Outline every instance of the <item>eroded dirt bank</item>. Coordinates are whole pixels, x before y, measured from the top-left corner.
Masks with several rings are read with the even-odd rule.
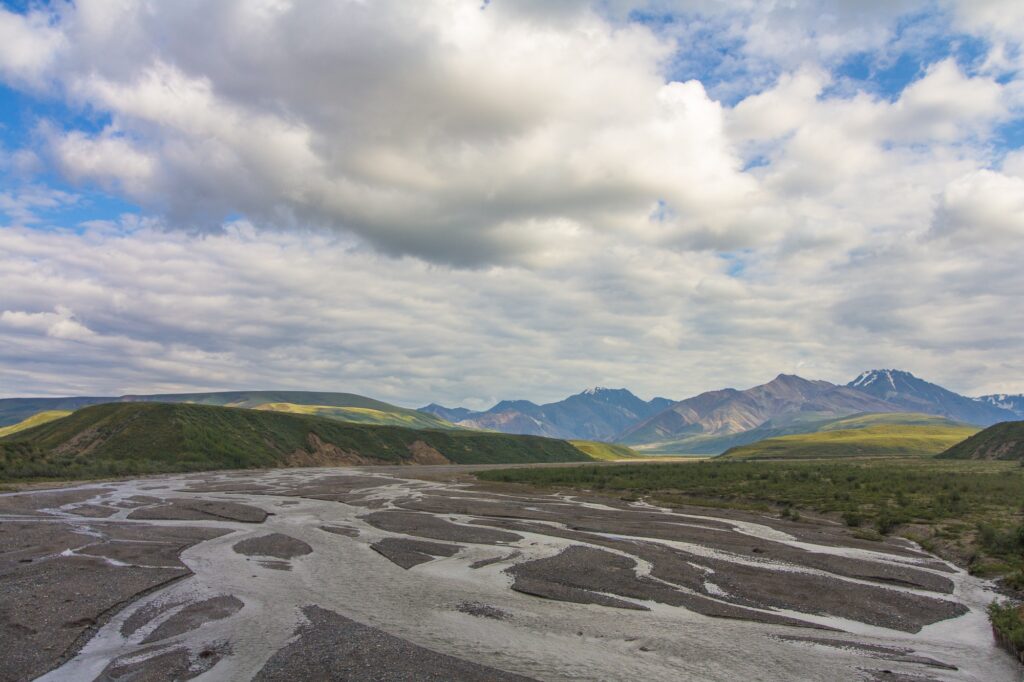
[[[1021,677],[1016,663],[994,646],[983,609],[993,595],[982,582],[900,540],[878,543],[854,540],[842,528],[698,509],[682,513],[618,501],[496,491],[449,478],[458,468],[313,469],[177,476],[0,495],[0,680],[251,679],[483,679],[846,680],[1014,680]]]

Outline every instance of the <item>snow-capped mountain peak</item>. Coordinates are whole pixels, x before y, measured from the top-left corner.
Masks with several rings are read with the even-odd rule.
[[[847,386],[893,403],[908,411],[935,414],[967,423],[986,425],[1014,418],[1014,413],[994,404],[989,400],[978,401],[955,393],[940,386],[921,379],[906,371],[894,369],[875,369],[863,372]]]
[[[1018,417],[1024,419],[1024,394],[1013,394],[1001,393],[976,397],[974,400],[979,402],[988,404],[1013,413]]]
[[[849,387],[862,389],[875,384],[886,387],[885,390],[901,390],[897,383],[904,382],[920,382],[922,381],[911,373],[903,370],[893,369],[875,369],[862,372],[858,377],[848,384]]]

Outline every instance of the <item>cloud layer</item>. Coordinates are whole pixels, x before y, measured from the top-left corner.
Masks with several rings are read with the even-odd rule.
[[[553,398],[594,383],[628,385],[643,394],[679,397],[724,384],[748,385],[787,370],[840,381],[871,365],[898,365],[965,391],[1024,390],[1023,340],[1024,158],[1003,132],[1021,124],[1021,23],[997,20],[1011,3],[809,3],[793,10],[766,3],[604,3],[344,2],[101,3],[81,0],[17,14],[0,9],[0,80],[39,102],[59,103],[75,116],[40,115],[23,146],[0,151],[0,165],[14,180],[0,187],[0,292],[0,394],[79,393],[269,386],[354,390],[411,404],[436,399],[480,406],[495,397]],[[58,228],[39,214],[80,202],[85,191],[114,195],[139,207],[138,215]],[[855,58],[881,72],[906,54],[917,55],[919,68],[893,89],[848,74]],[[933,46],[958,41],[981,45],[970,55]]]

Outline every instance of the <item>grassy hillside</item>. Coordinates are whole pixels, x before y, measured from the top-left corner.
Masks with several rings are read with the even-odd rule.
[[[1024,421],[1012,421],[993,425],[959,443],[954,445],[937,457],[941,459],[1020,460],[1024,460]]]
[[[791,435],[768,439],[728,450],[720,458],[737,459],[781,459],[828,458],[862,456],[923,455],[935,455],[979,431],[976,427],[947,424],[924,425],[887,424],[849,428],[829,428],[816,433]]]
[[[0,438],[61,418],[71,414],[71,410],[50,410],[37,413],[15,424],[0,428]]]
[[[313,415],[346,422],[398,426],[419,429],[457,429],[461,428],[445,420],[430,414],[394,407],[389,410],[374,409],[369,407],[313,405],[277,402],[259,404],[255,409],[296,414]]]
[[[73,410],[90,405],[119,402],[133,402],[189,403],[232,407],[256,408],[268,404],[284,404],[367,409],[385,413],[394,413],[416,415],[416,411],[400,407],[352,393],[298,391],[228,391],[173,394],[129,395],[114,397],[28,398],[0,399],[0,427],[15,424],[41,411],[62,410]]]
[[[645,455],[718,455],[731,448],[759,441],[767,438],[795,433],[805,433],[815,431],[834,420],[834,416],[816,412],[808,412],[792,415],[786,415],[770,420],[759,427],[745,432],[714,435],[698,433],[660,442],[632,445],[636,451]]]
[[[664,442],[631,446],[642,455],[718,455],[741,446],[789,435],[815,433],[822,431],[854,429],[891,424],[963,426],[940,416],[914,413],[862,413],[839,418],[820,412],[804,412],[775,418],[755,429],[735,434],[715,435],[698,434]]]
[[[318,405],[338,407],[360,407],[385,411],[404,409],[385,402],[350,393],[302,391],[227,391],[195,393],[140,395],[125,395],[116,400],[124,402],[143,402],[188,403],[232,407],[255,408],[266,403],[287,403],[307,405]]]
[[[954,421],[941,416],[919,413],[870,413],[858,414],[832,420],[820,425],[816,430],[822,431],[855,429],[887,425],[926,426],[934,426],[943,427],[948,426],[971,427],[975,432],[980,429],[972,425]]]
[[[719,455],[733,447],[750,443],[768,437],[765,431],[756,430],[742,433],[716,436],[700,435],[660,442],[644,444],[636,444],[629,446],[641,456],[712,456]]]
[[[433,463],[446,460],[457,463],[490,463],[586,461],[590,458],[565,441],[534,437],[464,431],[417,430],[400,427],[345,423],[316,416],[190,404],[132,403],[108,403],[80,409],[72,414],[0,439],[0,479],[36,477],[73,478],[221,469],[371,463]]]
[[[626,446],[601,442],[578,440],[571,440],[571,444],[594,460],[610,461],[624,459],[631,459],[641,457],[638,453]]]

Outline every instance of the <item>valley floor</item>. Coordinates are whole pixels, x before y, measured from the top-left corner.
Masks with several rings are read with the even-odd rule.
[[[462,474],[479,467],[304,469],[167,476],[0,494],[0,680],[186,679],[505,680],[651,679],[656,680],[1016,680],[1019,665],[994,645],[984,608],[995,596],[989,585],[903,540],[860,541],[839,525],[782,520],[750,512],[690,508],[676,511],[613,499],[495,488],[472,482]]]

